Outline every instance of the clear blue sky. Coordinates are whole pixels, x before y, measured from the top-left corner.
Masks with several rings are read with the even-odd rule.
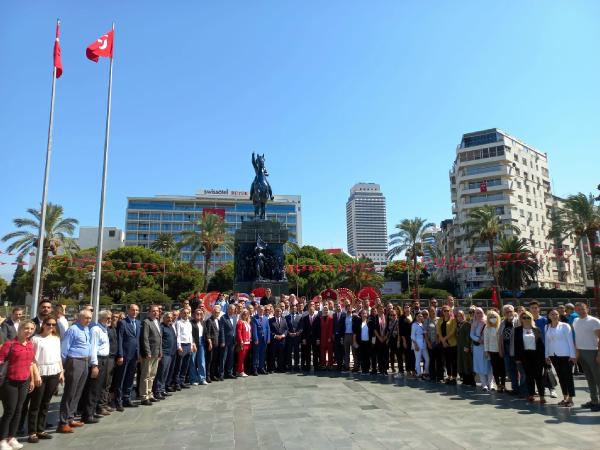
[[[350,186],[357,181],[379,182],[387,198],[389,229],[402,218],[420,216],[436,222],[451,216],[448,174],[462,133],[496,126],[548,153],[555,194],[589,192],[599,183],[598,167],[600,112],[600,2],[594,1],[350,1],[245,1],[219,2],[179,1],[29,2],[13,0],[2,2],[0,101],[1,174],[0,179],[0,236],[13,229],[12,220],[40,202],[50,94],[52,49],[55,18],[61,17],[64,74],[58,83],[49,200],[64,205],[66,215],[77,218],[82,225],[97,225],[108,66],[105,59],[96,65],[85,58],[85,47],[116,23],[113,105],[106,225],[124,227],[126,196],[194,193],[199,187],[248,189],[252,175],[249,156],[252,149],[265,153],[275,193],[302,194],[304,243],[327,247],[346,247],[345,204]]]

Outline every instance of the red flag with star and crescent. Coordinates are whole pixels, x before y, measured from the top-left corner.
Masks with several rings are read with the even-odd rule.
[[[86,52],[86,57],[92,61],[97,62],[101,56],[102,57],[113,58],[114,31],[109,31],[87,47]]]
[[[60,22],[57,22],[56,31],[56,36],[54,45],[53,56],[53,60],[54,66],[56,70],[56,77],[58,80],[62,74],[63,70],[61,58],[61,52],[59,40],[60,26]]]

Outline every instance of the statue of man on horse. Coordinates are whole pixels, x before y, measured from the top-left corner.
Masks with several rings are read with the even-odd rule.
[[[268,173],[265,167],[265,155],[256,155],[253,151],[252,156],[252,163],[256,174],[250,190],[250,198],[253,202],[255,212],[254,217],[265,221],[266,216],[265,209],[267,201],[274,199],[270,185],[267,179]]]

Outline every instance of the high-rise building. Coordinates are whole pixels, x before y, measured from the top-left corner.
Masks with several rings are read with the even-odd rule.
[[[451,258],[462,257],[470,254],[471,242],[466,239],[463,224],[474,207],[485,205],[494,206],[503,223],[515,225],[520,229],[519,237],[525,238],[530,250],[538,255],[542,261],[542,268],[538,274],[537,286],[542,287],[554,287],[577,288],[576,273],[581,273],[576,261],[571,266],[574,275],[570,278],[561,277],[555,261],[546,261],[542,256],[555,252],[555,242],[547,237],[550,230],[555,202],[551,189],[547,155],[498,129],[494,128],[486,130],[464,134],[456,150],[456,157],[450,175],[453,221],[449,235],[453,241]],[[478,262],[455,269],[456,280],[464,295],[491,285],[493,278],[487,267],[487,245],[478,243],[473,250]],[[514,232],[507,231],[508,236]]]
[[[182,241],[181,231],[199,230],[197,223],[204,213],[212,213],[217,214],[224,218],[229,233],[233,235],[243,221],[251,220],[254,215],[254,208],[248,192],[225,189],[203,189],[193,196],[179,196],[161,195],[153,197],[129,197],[127,207],[125,245],[149,247],[161,232],[173,234],[177,242]],[[275,195],[274,200],[267,203],[266,210],[266,219],[280,222],[285,225],[289,232],[289,242],[302,243],[301,199],[299,195]],[[233,256],[223,248],[220,248],[213,257],[208,271],[213,271],[224,263],[233,260]],[[183,247],[181,251],[181,261],[190,261],[193,253],[189,247]],[[199,266],[203,265],[203,256],[198,254],[194,262]]]
[[[387,259],[388,241],[386,215],[386,200],[380,189],[380,185],[373,183],[357,183],[351,188],[349,198],[346,205],[347,237],[348,252],[353,256],[359,258],[365,256],[374,262],[376,270],[382,270],[386,263]]]

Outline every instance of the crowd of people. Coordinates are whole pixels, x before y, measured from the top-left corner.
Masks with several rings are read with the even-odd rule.
[[[4,411],[0,422],[0,450],[23,448],[16,438],[21,429],[31,444],[53,437],[46,430],[49,404],[59,385],[63,385],[57,432],[70,433],[87,424],[98,423],[102,417],[131,408],[150,406],[180,391],[230,379],[279,372],[336,370],[342,372],[359,372],[364,375],[390,374],[452,385],[458,383],[474,386],[478,378],[482,392],[498,391],[521,396],[532,402],[546,403],[546,392],[555,397],[554,367],[563,398],[557,406],[572,407],[575,394],[573,372],[580,369],[586,377],[591,399],[580,406],[600,412],[600,320],[591,316],[585,303],[569,304],[542,315],[538,301],[531,301],[528,307],[505,305],[501,311],[472,306],[464,310],[456,306],[452,296],[441,306],[433,297],[425,308],[417,300],[401,305],[384,304],[380,301],[316,299],[282,295],[277,303],[269,290],[261,299],[220,296],[208,310],[198,295],[176,309],[167,310],[161,305],[151,305],[143,321],[139,319],[139,305],[128,305],[127,312],[99,310],[97,322],[92,322],[93,308],[87,305],[78,314],[73,324],[69,325],[63,306],[44,301],[39,304],[37,317],[24,321],[22,308],[16,307],[0,327],[0,362],[6,370],[0,389]]]

